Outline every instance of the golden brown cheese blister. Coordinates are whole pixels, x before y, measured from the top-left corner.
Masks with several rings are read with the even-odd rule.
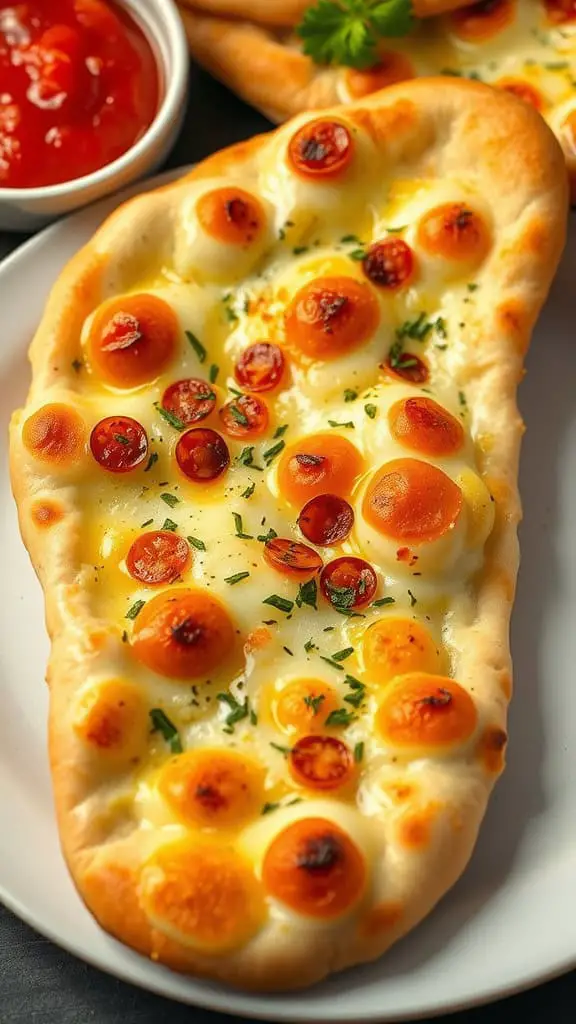
[[[133,200],[115,213],[57,282],[31,350],[33,382],[25,409],[14,415],[11,431],[12,476],[23,536],[45,591],[50,635],[50,753],[62,847],[79,891],[103,927],[138,950],[174,968],[260,990],[304,986],[348,965],[376,957],[421,919],[460,875],[470,855],[491,787],[503,767],[510,680],[508,624],[517,566],[517,461],[522,425],[514,400],[529,336],[563,246],[567,197],[563,159],[554,138],[535,113],[514,98],[472,83],[438,81],[434,85],[411,83],[346,108],[301,118],[277,132],[213,156],[182,181]]]

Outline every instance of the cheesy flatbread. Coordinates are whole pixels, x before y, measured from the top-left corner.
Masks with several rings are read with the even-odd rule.
[[[576,8],[572,0],[483,0],[447,16],[419,23],[408,37],[382,44],[379,65],[371,70],[319,66],[301,51],[301,42],[295,34],[268,26],[258,20],[241,22],[206,15],[198,3],[182,11],[192,53],[199,62],[241,96],[277,123],[302,111],[353,101],[391,84],[418,76],[439,75],[460,76],[482,81],[515,94],[534,106],[544,116],[562,143],[576,196]]]
[[[14,415],[11,428],[11,469],[22,534],[45,592],[50,656],[50,759],[63,850],[78,890],[102,926],[130,946],[178,970],[261,990],[307,986],[335,970],[377,957],[428,913],[461,873],[470,856],[491,788],[503,766],[511,675],[508,628],[517,568],[517,461],[523,427],[514,398],[529,337],[563,248],[567,203],[565,170],[560,148],[539,115],[515,98],[469,81],[413,82],[318,116],[303,115],[281,129],[211,157],[181,181],[128,202],[113,215],[57,282],[30,351],[34,379],[25,408]]]

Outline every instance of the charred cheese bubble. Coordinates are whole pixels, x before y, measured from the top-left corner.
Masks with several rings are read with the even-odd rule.
[[[492,243],[491,234],[484,216],[471,203],[460,201],[446,203],[428,210],[420,219],[415,229],[415,247],[421,258],[425,259],[428,271],[444,278],[460,277],[477,270],[487,255]]]
[[[478,715],[473,699],[465,689],[452,679],[438,675],[416,672],[397,678],[387,689],[376,716],[377,729],[385,741],[406,754],[416,756],[431,752],[449,752],[467,742],[476,730]]]
[[[177,815],[185,824],[199,827],[220,828],[232,828],[239,827],[258,815],[264,802],[264,771],[257,762],[237,752],[220,748],[203,748],[185,753],[170,760],[160,773],[158,787],[162,796]]]
[[[393,679],[404,674],[417,672],[434,674],[441,670],[442,660],[440,650],[428,630],[416,620],[393,616],[388,618],[383,618],[372,625],[364,632],[362,640],[362,653],[364,665],[369,678],[382,687]]]
[[[146,604],[136,619],[132,640],[132,649],[136,658],[153,671],[168,678],[184,680],[197,678],[212,670],[223,661],[231,651],[234,641],[234,628],[228,613],[222,604],[206,592],[199,589],[176,588],[157,595]]]
[[[457,38],[468,43],[483,43],[495,37],[505,29],[513,24],[517,14],[519,0],[490,0],[490,2],[477,2],[468,7],[451,14],[449,18],[449,26]]]
[[[86,424],[80,415],[71,407],[63,403],[50,403],[37,410],[23,423],[22,438],[24,446],[35,459],[45,463],[52,463],[56,467],[66,468],[80,459],[86,450]]]
[[[348,94],[351,99],[362,98],[389,85],[415,78],[415,69],[409,58],[403,53],[391,51],[379,52],[378,64],[364,71],[353,69],[346,69],[344,73],[345,85]]]
[[[176,231],[174,261],[176,272],[183,277],[206,283],[211,281],[221,283],[237,281],[249,274],[272,241],[271,223],[272,207],[255,194],[233,184],[223,185],[220,179],[212,181],[204,181],[190,188],[180,210]]]
[[[325,728],[326,717],[338,707],[337,694],[333,687],[321,680],[304,678],[291,681],[279,690],[274,686],[264,691],[263,707],[267,709],[268,716],[281,730],[289,735],[299,735],[320,732]]]
[[[417,571],[431,570],[447,572],[461,553],[465,535],[465,525],[462,513],[464,502],[460,487],[441,469],[420,460],[407,458],[393,460],[380,467],[368,481],[361,503],[361,512],[356,521],[356,529],[359,541],[368,557],[377,562],[395,563],[396,571],[412,572],[417,562]]]
[[[243,946],[259,929],[265,920],[265,909],[261,889],[249,864],[231,847],[185,839],[158,848],[142,869],[140,881],[140,899],[143,910],[155,928],[175,941],[209,954],[225,953]]]
[[[95,684],[81,692],[74,716],[74,729],[77,736],[91,749],[110,761],[128,761],[142,754],[146,746],[149,729],[148,709],[141,692],[134,683],[121,679],[112,679]]]
[[[295,356],[301,356],[307,359],[331,361],[360,347],[372,338],[379,324],[380,312],[378,303],[369,286],[352,277],[338,276],[324,276],[316,279],[303,286],[293,297],[286,311],[285,322],[287,344]]]
[[[351,838],[338,826],[325,818],[303,818],[289,825],[279,833],[266,850],[262,867],[262,880],[268,894],[304,916],[327,920],[339,917],[351,911],[360,901],[366,889],[367,873],[365,858]]]
[[[335,433],[320,433],[305,437],[285,448],[278,463],[277,480],[280,494],[292,504],[301,506],[312,498],[328,493],[343,497],[349,496],[364,467],[364,461],[358,449],[347,439]]]
[[[87,327],[86,348],[89,365],[93,373],[105,383],[120,388],[132,388],[153,381],[165,371],[176,355],[180,329],[178,320],[171,306],[156,295],[143,293],[113,298],[102,304],[96,311]]]
[[[451,456],[457,454],[464,445],[465,437],[461,423],[454,416],[432,399],[425,397],[412,397],[396,402],[387,413],[391,436],[403,446],[421,454],[431,456]]]

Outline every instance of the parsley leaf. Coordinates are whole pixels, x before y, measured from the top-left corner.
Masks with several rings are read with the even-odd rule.
[[[299,585],[299,590],[295,602],[299,609],[303,605],[307,605],[317,610],[317,584],[315,578]]]
[[[412,0],[319,0],[316,4],[308,9],[296,31],[303,41],[304,52],[320,64],[342,64],[362,69],[377,63],[377,44],[380,36],[395,37],[406,35],[412,26]]]
[[[231,732],[235,724],[249,716],[249,706],[247,697],[242,704],[229,692],[217,693],[217,698],[220,702],[228,705],[230,711],[225,720],[225,724]]]
[[[356,719],[354,713],[344,708],[339,708],[331,712],[326,719],[324,724],[328,727],[331,726],[346,726]]]
[[[187,536],[187,540],[192,546],[198,550],[202,551],[206,551],[206,547],[205,543],[201,540],[192,536]]]
[[[206,349],[194,334],[190,331],[186,329],[185,334],[190,344],[195,352],[200,363],[204,363],[206,356]]]
[[[146,602],[142,600],[138,600],[132,605],[124,617],[132,620],[136,619],[136,618],[144,606]]]
[[[149,457],[147,464],[143,472],[148,472],[159,459],[158,452],[152,452]]]
[[[294,604],[291,600],[288,600],[280,596],[274,594],[264,599],[262,603],[272,606],[287,614],[293,610]]]
[[[175,429],[181,431],[185,429],[186,425],[182,420],[170,411],[166,409],[157,402],[155,402],[154,406],[160,415],[165,419],[167,423]]]
[[[163,531],[167,531],[174,532],[178,529],[178,524],[169,518],[167,518],[164,522],[161,528]]]
[[[168,493],[161,493],[160,497],[166,504],[173,508],[178,504],[180,499],[176,496],[172,494]]]
[[[314,716],[315,716],[319,713],[320,707],[326,698],[326,694],[320,694],[316,696],[307,695],[303,699],[304,703],[307,707],[311,708]]]
[[[173,753],[182,753],[183,749],[179,733],[175,726],[162,709],[158,708],[154,708],[149,711],[150,718],[152,723],[152,732],[160,732],[164,740],[169,744],[170,748]]]

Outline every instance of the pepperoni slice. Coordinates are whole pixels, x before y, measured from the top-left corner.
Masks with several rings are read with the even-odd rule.
[[[288,158],[292,167],[302,178],[329,178],[339,176],[349,165],[353,157],[354,145],[350,132],[342,122],[320,118],[306,124],[293,135],[288,147]]]
[[[262,230],[265,220],[265,215],[261,204],[255,196],[238,187],[227,187],[210,191],[201,196],[196,205],[196,214],[201,225],[207,233],[220,242],[241,246],[249,246]]]
[[[415,544],[431,542],[441,537],[454,527],[462,509],[463,499],[461,490],[441,469],[416,459],[398,459],[385,464],[372,477],[365,494],[363,504],[363,516],[376,530],[393,539]]]
[[[351,531],[354,523],[354,511],[347,501],[333,494],[324,494],[313,498],[304,506],[298,518],[298,525],[303,534],[310,542],[320,546],[331,546],[339,543],[345,539]]]
[[[370,564],[361,558],[345,556],[332,561],[325,566],[320,576],[320,587],[326,599],[335,606],[341,609],[352,609],[362,607],[371,602],[377,590],[378,580],[376,573]]]
[[[576,19],[576,0],[544,0],[548,18],[553,24],[559,24]]]
[[[174,582],[188,567],[191,560],[191,553],[188,543],[181,537],[171,531],[150,531],[137,538],[132,544],[126,557],[126,565],[131,577],[145,584],[154,585]]]
[[[322,560],[319,554],[313,549],[301,543],[281,538],[275,538],[266,542],[264,549],[264,558],[271,567],[285,574],[301,578],[312,578],[322,567]]]
[[[396,238],[389,238],[371,245],[362,263],[364,273],[374,285],[392,290],[396,290],[407,285],[414,275],[414,257],[412,249],[404,240]]]
[[[385,373],[392,377],[415,384],[425,384],[429,378],[429,370],[425,361],[412,353],[408,352],[401,352],[398,354],[389,354],[386,361],[382,364],[380,364]]]
[[[214,480],[221,476],[227,469],[230,463],[230,455],[225,440],[215,431],[208,428],[193,428],[181,436],[176,447],[176,460],[181,471],[188,479],[197,482],[206,482]]]
[[[433,400],[425,397],[414,397],[396,402],[389,410],[388,419],[392,436],[400,443],[423,454],[434,456],[446,456],[453,455],[461,449],[464,443],[464,431],[460,422],[449,412]]]
[[[144,428],[135,420],[129,417],[107,417],[96,424],[92,431],[90,439],[90,449],[95,459],[102,467],[110,472],[119,473],[127,472],[135,468],[144,461],[148,452],[148,440]]]
[[[518,79],[508,78],[503,78],[493,82],[494,86],[515,96],[532,106],[539,111],[543,110],[544,103],[542,95],[537,89],[527,82]]]
[[[224,430],[229,436],[241,438],[256,437],[266,433],[269,423],[269,415],[268,408],[263,400],[251,395],[242,395],[223,406],[219,413],[221,423]]]
[[[379,63],[367,70],[346,69],[346,78],[348,89],[353,98],[361,98],[392,84],[414,78],[415,74],[413,66],[407,56],[398,52],[390,51],[379,53]]]
[[[478,264],[488,250],[490,242],[487,226],[481,216],[463,202],[447,203],[432,209],[421,220],[418,227],[418,243],[429,255],[436,256],[452,261]]]
[[[378,302],[373,292],[366,284],[345,276],[328,276],[318,278],[305,285],[296,293],[287,309],[285,322],[287,343],[307,358],[327,360],[337,358],[357,348],[371,338],[376,331],[380,318]]]
[[[149,382],[158,376],[167,366],[175,354],[179,328],[178,320],[173,310],[164,300],[150,294],[138,294],[116,298],[104,303],[96,312],[91,323],[88,340],[88,352],[90,361],[95,371],[108,383],[120,388],[129,388]]]
[[[450,18],[451,28],[460,38],[468,42],[478,42],[485,41],[495,36],[510,24],[511,24],[515,16],[517,5],[517,0],[481,0],[461,10],[454,12]]]
[[[183,424],[187,426],[201,421],[207,417],[214,411],[216,404],[216,394],[212,387],[204,380],[195,378],[190,378],[177,381],[169,386],[165,391],[162,398],[162,408],[169,412]]]
[[[333,919],[347,912],[360,900],[366,885],[366,866],[365,859],[353,840],[339,827],[326,818],[304,818],[293,822],[277,834],[266,851],[262,867],[262,878],[265,888],[271,895],[305,916],[321,919]]]
[[[292,776],[296,782],[307,787],[320,790],[331,790],[340,788],[349,782],[354,773],[354,762],[351,752],[344,742],[332,736],[310,735],[300,738],[292,748],[289,758],[289,766]]]
[[[235,378],[241,386],[252,392],[260,392],[273,390],[279,384],[284,372],[285,361],[282,351],[277,345],[266,342],[258,342],[245,349],[237,362],[234,370]]]

